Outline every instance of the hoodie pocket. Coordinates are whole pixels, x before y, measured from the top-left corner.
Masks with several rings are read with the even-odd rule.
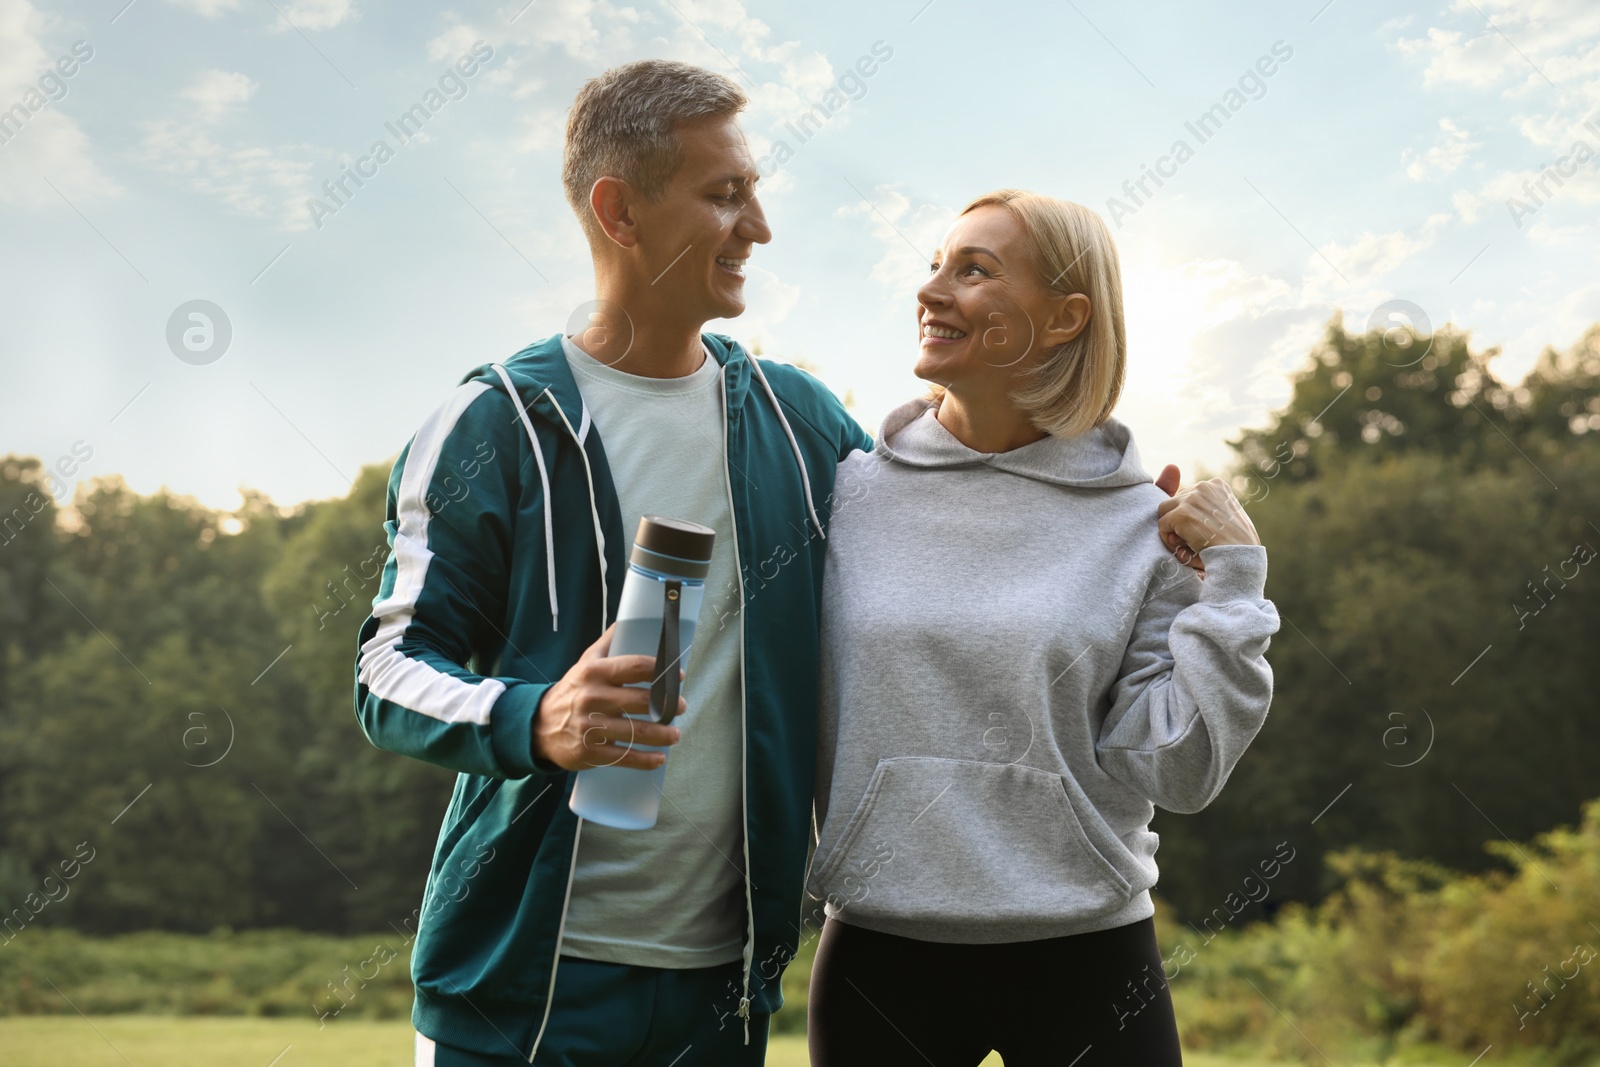
[[[1125,905],[1141,881],[1132,858],[1090,806],[1081,813],[1062,775],[1020,765],[928,757],[900,757],[879,761],[865,793],[832,851],[815,870],[807,889],[844,911],[911,922],[962,924],[970,933],[1017,928],[1021,924],[1106,913]],[[1134,881],[1110,857],[1124,858]]]

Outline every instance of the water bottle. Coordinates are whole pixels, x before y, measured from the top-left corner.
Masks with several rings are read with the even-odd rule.
[[[680,694],[679,670],[688,671],[688,660],[711,560],[715,531],[690,521],[646,515],[640,521],[621,595],[609,656],[647,654],[656,660],[652,681],[632,684],[651,689],[650,715],[627,715],[640,721],[670,722],[676,713]],[[648,829],[657,821],[666,768],[666,762],[650,771],[611,765],[579,771],[568,803],[572,811],[585,819],[618,829]],[[643,751],[662,751],[659,747],[635,743],[630,747]]]

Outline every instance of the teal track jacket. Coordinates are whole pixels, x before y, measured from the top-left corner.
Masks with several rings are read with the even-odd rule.
[[[361,629],[354,704],[362,729],[374,745],[459,772],[427,880],[413,952],[414,1026],[439,1042],[502,1056],[510,1042],[531,1061],[547,1023],[580,828],[566,802],[575,776],[533,755],[532,724],[541,697],[616,618],[633,531],[624,530],[603,443],[590,421],[557,335],[470,373],[406,446],[390,474],[386,527],[391,550],[370,616]],[[728,337],[706,333],[703,343],[724,369],[725,425],[702,430],[725,433],[743,611],[699,624],[742,626],[746,941],[738,1015],[775,1012],[782,1004],[780,976],[797,949],[814,780],[821,591],[825,537],[838,461],[873,442],[824,385],[794,366],[752,358]]]

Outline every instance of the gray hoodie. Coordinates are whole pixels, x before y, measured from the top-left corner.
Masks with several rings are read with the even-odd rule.
[[[1158,836],[1147,828],[1156,804],[1175,812],[1198,812],[1217,795],[1268,713],[1273,677],[1263,655],[1280,619],[1263,593],[1267,560],[1264,546],[1217,546],[1201,551],[1207,578],[1176,562],[1157,536],[1157,504],[1166,497],[1142,468],[1129,429],[1115,418],[1076,438],[1050,437],[1002,454],[975,453],[942,427],[929,400],[912,400],[888,414],[873,453],[853,452],[838,468],[824,582],[817,801],[818,844],[806,887],[832,917],[873,930],[937,942],[996,943],[1047,938],[1126,925],[1152,915]]]

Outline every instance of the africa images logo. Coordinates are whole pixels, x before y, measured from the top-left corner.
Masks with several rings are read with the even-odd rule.
[[[395,138],[399,147],[408,144],[422,133],[424,125],[450,101],[464,99],[469,93],[469,83],[494,56],[493,48],[480,39],[437,79],[437,87],[429,86],[420,100],[407,109],[394,121],[385,123],[385,127]],[[366,154],[341,165],[342,172],[337,178],[324,181],[322,191],[327,200],[308,196],[306,203],[313,227],[320,230],[326,217],[336,215],[365,184],[379,173],[379,167],[397,156],[397,148],[383,137],[372,142]]]
[[[1270,55],[1264,54],[1238,78],[1236,86],[1226,90],[1219,101],[1192,120],[1184,123],[1185,129],[1196,140],[1194,145],[1180,136],[1170,147],[1168,153],[1157,158],[1154,165],[1141,164],[1141,175],[1124,181],[1121,188],[1126,200],[1114,196],[1107,198],[1107,215],[1120,229],[1124,218],[1134,215],[1165,185],[1164,179],[1176,178],[1180,167],[1195,156],[1197,146],[1205,144],[1219,133],[1231,117],[1241,111],[1248,102],[1261,99],[1268,94],[1268,80],[1294,56],[1294,50],[1285,40],[1278,40],[1271,45]]]

